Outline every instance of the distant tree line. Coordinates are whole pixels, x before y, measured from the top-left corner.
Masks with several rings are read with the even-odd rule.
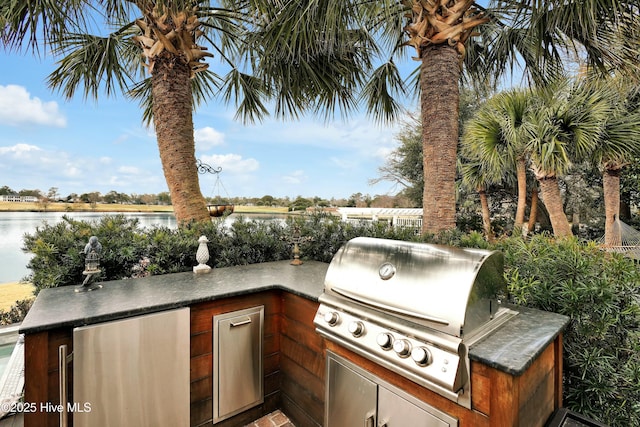
[[[347,198],[336,198],[326,199],[318,196],[308,197],[298,196],[294,198],[265,195],[261,197],[245,197],[207,198],[208,203],[222,203],[240,205],[278,207],[288,207],[294,211],[304,210],[310,207],[324,208],[329,207],[364,207],[393,208],[414,207],[415,203],[409,198],[404,195],[371,195],[358,192]],[[66,196],[60,195],[57,187],[51,187],[46,193],[38,189],[24,189],[16,191],[7,186],[1,186],[0,195],[8,195],[33,196],[38,197],[41,202],[48,203],[56,202],[71,203],[91,203],[149,205],[172,205],[171,197],[167,191],[156,194],[129,194],[113,191],[103,194],[97,191],[79,194],[73,193]]]

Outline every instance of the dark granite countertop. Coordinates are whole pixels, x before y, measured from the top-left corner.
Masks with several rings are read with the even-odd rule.
[[[48,288],[41,291],[20,328],[20,333],[30,334],[62,327],[76,327],[192,305],[201,302],[255,293],[273,289],[280,289],[314,301],[322,294],[328,264],[309,260],[299,266],[293,266],[287,261],[273,262],[213,269],[208,274],[195,274],[190,272],[153,276],[144,278],[102,282],[102,289],[84,293],[76,293],[73,287]],[[521,375],[541,352],[561,333],[568,323],[568,317],[518,306],[509,306],[518,313],[503,326],[470,347],[469,355],[471,359],[514,375]]]
[[[558,314],[520,306],[508,305],[507,307],[519,313],[495,331],[469,348],[469,359],[481,362],[489,366],[516,376],[521,375],[558,335],[565,329],[569,322],[569,317]]]
[[[319,262],[307,261],[299,266],[290,265],[289,260],[265,263],[212,269],[208,274],[197,274],[190,272],[152,276],[144,278],[102,282],[102,289],[77,294],[72,286],[43,289],[21,325],[20,332],[28,334],[63,327],[77,327],[175,308],[184,307],[197,303],[273,289],[281,289],[317,302],[323,290],[325,276],[328,264]]]

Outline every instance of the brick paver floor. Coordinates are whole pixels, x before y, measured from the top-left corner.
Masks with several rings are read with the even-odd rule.
[[[245,426],[246,427],[295,427],[293,423],[289,420],[287,416],[283,414],[279,409],[257,420],[252,423]]]

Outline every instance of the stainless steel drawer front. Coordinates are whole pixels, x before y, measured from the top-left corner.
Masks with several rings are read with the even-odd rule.
[[[214,366],[213,379],[213,423],[218,422],[237,414],[264,401],[263,374],[263,340],[264,306],[252,308],[213,316],[213,362]]]

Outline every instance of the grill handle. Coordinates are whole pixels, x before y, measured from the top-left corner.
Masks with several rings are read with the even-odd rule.
[[[355,301],[360,302],[373,307],[389,311],[398,314],[405,315],[443,325],[449,325],[449,321],[444,319],[425,315],[425,314],[403,309],[383,303],[379,301],[365,297],[337,287],[330,288],[335,292],[345,297]]]

